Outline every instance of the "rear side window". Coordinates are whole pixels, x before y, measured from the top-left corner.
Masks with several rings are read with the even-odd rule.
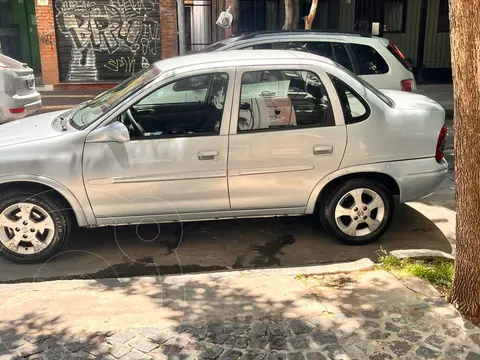
[[[358,123],[367,119],[370,114],[370,110],[366,102],[349,86],[339,79],[332,75],[329,75],[335,88],[341,104],[343,112],[346,125]]]
[[[388,65],[384,59],[373,47],[366,45],[355,44],[351,44],[351,49],[355,55],[358,69],[357,75],[368,75],[383,74],[387,73],[389,69]]]
[[[240,133],[260,131],[290,130],[304,128],[331,126],[335,125],[333,113],[327,91],[317,74],[306,70],[289,70],[270,70],[246,72],[242,78],[241,92],[237,132]]]
[[[329,58],[337,62],[352,71],[353,71],[353,65],[347,50],[343,43],[331,42],[316,42],[310,41],[308,42],[277,42],[254,45],[253,48],[257,50],[262,49],[289,50],[302,51]]]

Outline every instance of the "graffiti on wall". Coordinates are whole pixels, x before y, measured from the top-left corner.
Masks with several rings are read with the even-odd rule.
[[[123,78],[127,77],[160,58],[160,46],[159,1],[151,0],[107,0],[87,1],[57,0],[55,4],[55,14],[57,26],[57,39],[63,36],[59,43],[59,58],[68,60],[68,69],[65,81],[93,81]],[[62,48],[68,48],[67,53],[61,54]]]

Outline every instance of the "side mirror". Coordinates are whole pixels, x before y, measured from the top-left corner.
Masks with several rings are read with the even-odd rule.
[[[86,141],[87,143],[106,142],[113,142],[122,143],[126,142],[130,140],[130,136],[128,130],[125,125],[117,121],[108,125],[95,130],[90,133],[87,137]]]

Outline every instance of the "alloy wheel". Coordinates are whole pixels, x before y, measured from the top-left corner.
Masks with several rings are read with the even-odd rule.
[[[370,189],[364,188],[358,188],[349,191],[339,200],[335,208],[335,221],[339,229],[346,235],[354,237],[359,237],[368,235],[376,231],[380,226],[385,218],[385,204],[381,196],[376,192]]]
[[[0,241],[4,247],[13,252],[19,254],[35,254],[40,252],[48,247],[54,238],[55,232],[55,226],[52,218],[45,209],[35,204],[23,202],[9,206],[0,213]]]

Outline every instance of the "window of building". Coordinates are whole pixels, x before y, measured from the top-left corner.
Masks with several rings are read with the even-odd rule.
[[[345,124],[352,124],[360,122],[368,118],[370,114],[370,111],[365,101],[352,89],[342,81],[332,75],[330,75],[333,84],[337,92],[343,111],[345,122]]]
[[[389,69],[388,65],[384,59],[373,47],[366,45],[355,44],[351,44],[352,51],[355,55],[358,68],[358,75],[366,75],[383,74],[387,73]]]
[[[449,7],[448,0],[440,0],[439,3],[438,23],[437,24],[437,32],[449,32],[450,30],[449,17]]]
[[[407,0],[386,0],[384,10],[384,28],[386,32],[401,32],[401,33],[405,32],[406,15],[407,7]]]
[[[120,121],[126,125],[132,137],[138,139],[156,137],[165,138],[177,137],[219,135],[225,96],[227,92],[229,78],[227,73],[212,73],[210,74],[198,75],[184,78],[163,86],[141,100],[126,113],[122,115]]]
[[[239,116],[237,129],[238,133],[257,131],[282,130],[335,125],[333,113],[327,92],[317,75],[310,71],[288,70],[272,70],[268,71],[257,71],[245,73],[242,78],[241,94]]]

